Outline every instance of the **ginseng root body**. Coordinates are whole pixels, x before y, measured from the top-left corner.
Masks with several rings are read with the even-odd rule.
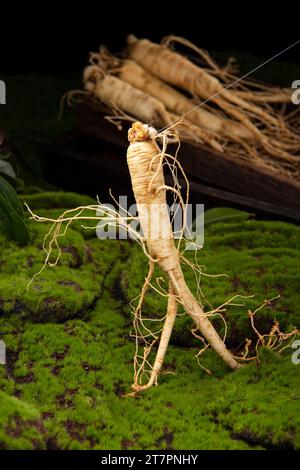
[[[151,128],[140,123],[134,123],[129,132],[129,139],[130,143],[127,153],[127,161],[131,177],[132,186],[136,201],[140,222],[152,262],[157,262],[160,267],[167,275],[171,289],[175,294],[177,299],[183,306],[187,314],[191,316],[199,331],[211,346],[233,370],[240,366],[227,348],[204,312],[202,308],[186,284],[180,263],[179,254],[175,245],[166,200],[166,189],[162,161],[163,155],[155,140],[150,136]],[[145,385],[134,384],[132,388],[136,391],[147,388],[154,382],[162,364],[162,359],[156,359],[149,384]],[[161,339],[164,343],[163,347],[159,347],[158,354],[165,351],[170,334],[165,328]]]

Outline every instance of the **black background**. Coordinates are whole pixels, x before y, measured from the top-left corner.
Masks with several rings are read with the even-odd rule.
[[[61,2],[58,7],[55,3],[44,3],[1,4],[0,13],[0,73],[26,73],[31,72],[40,73],[65,74],[81,69],[86,62],[89,51],[97,49],[100,44],[104,43],[114,52],[119,51],[124,46],[126,37],[130,32],[139,37],[147,37],[156,41],[171,33],[184,36],[203,48],[217,52],[234,51],[251,54],[265,60],[287,47],[299,38],[300,20],[294,5],[272,4],[265,16],[257,5],[241,2],[232,6],[227,6],[222,12],[218,3],[212,4],[183,1],[179,3],[159,2],[127,2],[120,3],[107,0],[95,2],[90,1],[80,2]],[[300,44],[280,57],[281,61],[300,63]],[[209,10],[203,8],[210,6]]]

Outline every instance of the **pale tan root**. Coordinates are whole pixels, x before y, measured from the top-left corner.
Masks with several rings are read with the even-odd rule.
[[[177,123],[175,128],[179,131],[180,138],[185,141],[193,143],[199,143],[208,145],[219,152],[224,152],[224,144],[217,134],[211,131],[206,130],[179,116],[173,113],[169,112],[169,115],[173,122]]]
[[[248,91],[236,91],[235,94],[243,99],[248,99],[257,103],[291,103],[291,97],[292,91],[288,89],[284,90],[277,90],[279,91],[274,90],[272,93]]]
[[[144,233],[151,258],[156,260],[171,282],[177,295],[185,309],[187,314],[191,316],[200,332],[215,350],[232,369],[236,369],[240,367],[238,363],[227,349],[225,345],[208,319],[202,308],[191,293],[186,284],[181,269],[178,251],[175,246],[166,201],[166,193],[162,162],[164,156],[154,140],[149,138],[149,127],[135,122],[129,132],[130,143],[127,153],[127,161],[131,177],[132,186],[138,209],[140,223]],[[156,217],[155,227],[152,221],[154,207]],[[157,233],[157,226],[161,226],[161,231]]]
[[[156,44],[146,39],[137,40],[133,41],[131,37],[128,49],[130,58],[141,64],[144,68],[165,81],[177,87],[184,89],[194,95],[195,94],[204,99],[212,97],[218,93],[228,101],[256,115],[271,124],[276,125],[276,119],[254,104],[246,101],[236,96],[232,90],[224,89],[218,79],[214,77],[182,55],[175,52],[163,45]],[[218,103],[218,96],[212,99]]]
[[[274,87],[260,84],[253,82],[248,82],[245,80],[238,80],[238,77],[231,72],[232,68],[232,61],[235,60],[231,58],[225,69],[220,68],[216,61],[214,61],[208,52],[198,47],[190,41],[179,36],[169,35],[161,41],[162,45],[169,47],[174,43],[178,43],[189,48],[198,54],[210,67],[207,72],[208,74],[215,75],[224,80],[228,85],[226,78],[231,78],[231,81],[237,81],[237,88],[233,89],[234,95],[237,97],[247,101],[253,101],[259,103],[290,103],[292,90],[290,89],[278,89]],[[264,89],[264,92],[259,91],[255,88]],[[245,90],[246,83],[248,86]]]
[[[115,107],[125,112],[130,114],[144,122],[147,122],[155,126],[168,125],[171,123],[169,116],[162,103],[145,93],[133,87],[129,84],[112,75],[104,75],[96,65],[86,67],[83,74],[84,88],[94,94],[101,101],[111,107]]]
[[[261,333],[256,326],[254,319],[258,311],[262,309],[267,305],[271,305],[273,301],[277,300],[281,296],[279,295],[271,299],[265,300],[260,307],[259,307],[254,311],[248,310],[248,316],[250,320],[251,326],[257,337],[257,340],[255,346],[255,355],[249,356],[250,347],[252,343],[250,339],[246,338],[245,351],[242,357],[235,356],[238,360],[249,361],[255,360],[260,363],[259,354],[259,348],[264,347],[267,349],[273,350],[279,354],[289,347],[297,335],[299,335],[299,330],[294,328],[291,332],[283,333],[280,329],[279,321],[275,320],[271,329],[268,333]]]
[[[174,290],[170,284],[169,291],[167,313],[160,340],[156,356],[151,373],[149,381],[144,385],[140,385],[138,382],[138,377],[136,377],[136,382],[132,385],[132,389],[136,392],[139,392],[147,389],[154,385],[157,385],[157,379],[159,374],[160,374],[164,359],[172,332],[176,317],[177,313],[177,308],[178,304],[176,299]]]
[[[142,68],[139,64],[132,60],[128,59],[121,60],[116,58],[109,54],[106,50],[102,52],[98,52],[99,64],[112,73],[117,75],[120,79],[158,99],[171,112],[178,115],[183,115],[188,112],[187,119],[198,126],[213,132],[223,134],[229,137],[232,135],[248,140],[254,139],[253,134],[239,123],[234,121],[217,116],[201,108],[193,109],[194,103],[179,92]],[[97,54],[93,54],[94,62]]]
[[[226,105],[237,120],[246,122],[246,128],[239,123],[218,115],[218,110],[213,108],[209,111],[201,108],[191,109],[192,102],[175,90],[143,69],[140,65],[131,60],[121,60],[111,55],[103,46],[98,53],[93,53],[91,60],[94,65],[86,68],[84,74],[84,80],[96,75],[103,77],[107,72],[115,74],[133,85],[131,92],[133,98],[136,88],[144,88],[154,95],[163,98],[166,107],[158,113],[162,118],[155,120],[160,127],[166,127],[166,122],[176,122],[174,129],[178,131],[181,139],[192,143],[197,142],[208,145],[219,152],[228,151],[239,159],[254,161],[259,165],[283,175],[298,177],[300,161],[298,157],[289,153],[285,150],[298,151],[300,146],[300,139],[294,131],[288,135],[286,131],[281,136],[281,129],[259,129],[244,115],[242,111],[230,104]],[[145,114],[147,114],[149,122],[153,122],[153,116],[156,111],[152,108],[158,109],[155,103],[147,108],[135,109],[131,102],[139,103],[138,97],[127,102],[130,116],[123,111],[121,101],[109,103],[114,115],[106,118],[121,127],[120,119],[133,120],[132,116],[145,122]],[[166,109],[167,106],[178,109],[183,112],[187,110],[187,114],[180,117]],[[218,133],[204,130],[205,122],[209,123],[207,127],[219,129]],[[253,139],[249,141],[242,129],[248,131],[248,138],[251,134]],[[90,85],[91,78],[87,82],[86,88],[94,89]],[[191,119],[191,115],[199,124],[196,126]],[[194,115],[199,117],[198,111],[203,113],[200,120]],[[277,120],[283,119],[279,115]],[[259,148],[258,143],[264,148]],[[239,133],[244,137],[238,137]],[[211,119],[212,115],[216,120]],[[222,124],[220,128],[220,119]]]
[[[153,97],[134,87],[120,79],[111,75],[103,75],[100,69],[95,65],[86,67],[84,71],[85,89],[93,93],[103,102],[109,105],[114,109],[123,111],[145,122],[149,122],[154,125],[161,127],[171,124],[177,117],[167,112],[163,104]],[[207,144],[218,151],[222,152],[222,147],[218,140],[217,136],[212,133],[190,123],[183,123],[178,126],[179,133],[182,139],[198,141]],[[177,129],[173,132],[177,134]]]
[[[203,99],[208,100],[216,104],[228,114],[243,124],[255,137],[269,154],[283,161],[293,162],[297,166],[299,166],[299,158],[289,153],[282,148],[281,142],[285,136],[289,141],[291,132],[287,127],[284,121],[276,116],[275,112],[270,113],[265,111],[260,107],[255,105],[250,101],[243,100],[234,94],[234,91],[222,88],[221,83],[214,77],[190,61],[185,57],[171,50],[164,46],[152,43],[146,39],[140,40],[130,40],[128,52],[130,58],[136,61],[148,71],[170,84],[183,89],[197,95]],[[280,139],[270,139],[267,134],[262,129],[252,122],[251,118],[258,120],[264,125],[266,129],[271,128],[277,129],[280,134]]]
[[[243,99],[261,103],[287,103],[291,102],[291,97],[292,89],[282,89],[271,86],[265,85],[255,82],[251,82],[244,80],[238,80],[236,88],[232,90],[236,96]],[[207,51],[200,48],[190,41],[182,37],[170,35],[162,39],[161,44],[169,48],[174,43],[178,43],[189,48],[198,54],[207,64],[211,68],[207,70],[209,74],[216,75],[227,83],[226,77],[231,78],[231,82],[237,80],[238,76],[233,72],[237,72],[237,65],[234,58],[230,58],[226,67],[222,69],[215,60],[210,55]]]

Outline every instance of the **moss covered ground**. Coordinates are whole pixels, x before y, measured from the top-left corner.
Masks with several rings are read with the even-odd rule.
[[[159,385],[138,398],[124,398],[124,393],[129,392],[132,380],[134,345],[131,335],[132,321],[128,301],[139,293],[147,268],[143,252],[131,242],[99,241],[92,231],[85,231],[78,225],[73,226],[61,241],[63,256],[55,268],[47,268],[27,291],[26,286],[32,275],[39,270],[43,263],[42,240],[49,226],[31,222],[30,229],[32,240],[29,246],[22,248],[0,236],[0,333],[7,346],[7,365],[0,365],[0,449],[296,449],[300,448],[300,367],[292,364],[290,347],[280,356],[268,350],[261,351],[261,364],[254,362],[235,373],[228,370],[212,351],[206,351],[201,363],[214,373],[209,376],[200,368],[195,358],[199,345],[190,332],[190,321],[184,316],[179,316]],[[198,254],[199,263],[206,266],[206,274],[226,273],[228,277],[202,277],[201,284],[205,297],[203,304],[217,306],[237,293],[256,296],[245,300],[244,307],[231,306],[227,309],[228,345],[238,351],[245,338],[253,335],[246,312],[258,306],[266,299],[280,294],[280,298],[257,314],[257,323],[261,332],[267,332],[276,317],[285,331],[299,325],[299,273],[300,228],[286,223],[249,220],[231,224],[220,223],[207,228],[205,246]],[[38,193],[23,197],[38,214],[54,215],[81,202],[90,203],[87,198],[65,193]],[[165,300],[150,292],[145,305],[145,312],[156,316],[165,310]],[[192,288],[196,288],[193,276],[187,269],[187,279]],[[222,323],[216,322],[217,329],[222,330]]]

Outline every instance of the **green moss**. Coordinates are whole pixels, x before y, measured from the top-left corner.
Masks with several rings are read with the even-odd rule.
[[[5,369],[1,369],[2,374],[1,387],[4,391],[39,410],[45,430],[44,445],[65,449],[99,449],[144,448],[209,449],[288,448],[299,447],[299,378],[288,354],[281,359],[274,355],[264,354],[260,366],[250,365],[236,373],[230,373],[212,352],[206,354],[202,364],[214,371],[213,377],[206,375],[198,366],[193,356],[197,349],[169,347],[164,370],[176,375],[161,375],[159,387],[150,390],[138,399],[123,398],[123,394],[130,391],[129,385],[132,379],[132,359],[134,346],[128,334],[128,326],[117,301],[106,294],[98,302],[88,322],[80,320],[70,320],[63,324],[34,324],[27,322],[20,328],[19,351],[10,367],[10,382],[6,376]]]
[[[0,391],[0,450],[11,449],[17,450],[26,449],[44,449],[46,432],[40,419],[39,412],[31,405],[20,400],[15,397],[12,397]]]
[[[65,236],[61,238],[60,244],[62,255],[55,267],[47,267],[34,281],[28,290],[28,284],[35,274],[42,268],[46,255],[42,248],[43,239],[52,224],[39,224],[35,222],[30,222],[31,244],[19,250],[14,242],[7,242],[4,237],[0,235],[0,262],[2,274],[0,281],[0,314],[11,314],[17,311],[20,316],[24,316],[36,321],[63,320],[70,317],[83,316],[92,308],[93,304],[101,293],[103,283],[107,273],[120,256],[123,246],[111,240],[101,241],[95,237],[95,232],[83,229],[78,222],[73,224]],[[80,204],[86,204],[89,198],[79,196],[73,197],[72,193],[48,193],[31,196],[29,201],[40,208],[36,211],[44,216],[53,217],[60,215],[63,209],[43,209],[50,205],[53,197],[53,206],[60,207],[66,203],[71,205],[73,201]],[[54,250],[51,262],[55,261],[59,250]]]
[[[54,191],[52,192],[42,192],[32,193],[26,194],[21,196],[21,199],[29,205],[32,210],[40,209],[67,208],[73,208],[78,206],[87,205],[94,205],[96,201],[88,196],[82,195],[76,193],[59,191]]]
[[[224,315],[228,326],[227,341],[230,347],[236,348],[247,337],[255,340],[255,335],[250,326],[247,311],[256,309],[267,299],[280,295],[279,299],[259,312],[257,316],[261,330],[265,333],[269,332],[275,318],[279,321],[283,330],[289,329],[300,324],[300,315],[298,307],[300,296],[297,286],[300,282],[300,273],[298,267],[298,261],[300,253],[300,228],[289,224],[278,222],[260,222],[251,220],[238,224],[217,224],[207,228],[204,248],[197,253],[197,261],[202,267],[201,287],[204,297],[200,299],[207,310],[217,307],[237,294],[254,297],[246,299],[236,299],[234,303],[244,303],[244,306],[228,306]],[[137,297],[144,280],[147,268],[143,254],[138,247],[134,247],[129,265],[121,277],[120,285],[125,298],[130,299]],[[192,324],[188,318],[184,317],[178,320],[172,342],[178,345],[197,344],[189,332]],[[166,299],[151,291],[147,296],[144,309],[145,315],[154,316],[166,311]],[[196,294],[196,283],[192,269],[184,269],[188,285]],[[219,332],[224,332],[222,320],[214,320]],[[194,261],[195,252],[186,252],[190,260]],[[221,277],[211,277],[219,274],[225,274]],[[157,276],[162,275],[157,271]]]
[[[282,357],[263,350],[260,365],[252,363],[235,373],[230,372],[213,351],[206,352],[200,364],[214,372],[210,377],[199,367],[195,357],[200,343],[189,334],[190,323],[186,317],[179,317],[158,385],[137,399],[125,398],[124,393],[129,392],[133,374],[134,342],[130,334],[133,325],[127,301],[139,293],[147,269],[144,255],[133,243],[98,240],[75,225],[62,240],[63,254],[57,268],[47,268],[27,293],[25,284],[42,265],[41,241],[49,226],[31,222],[32,246],[20,249],[0,237],[1,299],[0,333],[7,346],[7,365],[0,367],[0,448],[97,449],[270,449],[300,449],[299,373],[290,360],[291,350],[287,349]],[[299,324],[299,305],[297,258],[299,254],[299,228],[288,224],[249,221],[242,224],[218,224],[207,229],[205,248],[197,254],[199,263],[207,266],[207,274],[228,273],[228,278],[202,277],[202,287],[207,299],[215,306],[237,293],[255,294],[255,299],[247,299],[245,307],[229,307],[226,313],[229,330],[229,345],[237,347],[250,332],[246,311],[279,292],[281,299],[257,315],[259,329],[268,329],[276,316],[285,328]],[[166,307],[164,299],[153,293],[148,293],[144,312],[162,316]],[[61,211],[59,199],[52,207],[47,197],[36,200],[38,213],[58,215]],[[185,270],[189,285],[194,291],[196,287],[192,272]]]
[[[220,397],[207,404],[207,411],[217,423],[231,431],[233,438],[245,441],[252,445],[259,443],[266,448],[285,450],[299,448],[300,442],[299,428],[300,424],[299,389],[299,374],[295,373],[295,367],[291,363],[289,356],[281,357],[267,351],[262,358],[263,364],[259,366],[252,364],[240,371],[238,376],[229,375],[224,382],[217,387],[215,391]]]

